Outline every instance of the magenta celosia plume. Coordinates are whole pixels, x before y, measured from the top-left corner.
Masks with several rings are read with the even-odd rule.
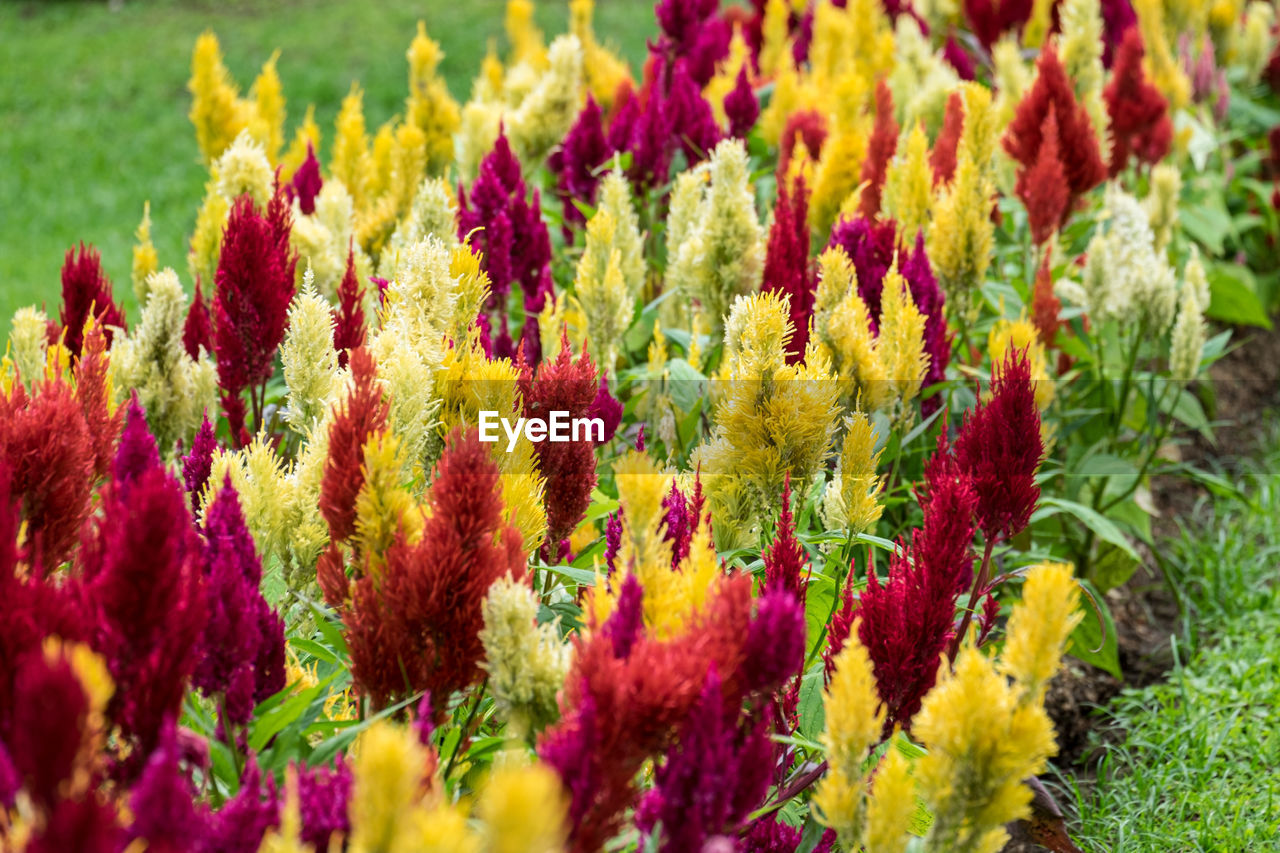
[[[337,308],[332,310],[334,320],[333,345],[338,354],[338,363],[340,367],[347,367],[350,351],[364,344],[366,335],[364,310],[363,306],[365,293],[359,282],[355,267],[354,250],[349,248],[345,271],[337,290],[339,304]]]
[[[601,111],[594,98],[588,94],[586,102],[562,143],[553,151],[548,160],[548,166],[557,175],[557,190],[562,202],[566,233],[571,225],[585,225],[586,218],[576,202],[591,206],[595,204],[597,187],[601,179],[601,169],[614,153],[605,136]]]
[[[794,363],[802,359],[807,344],[817,282],[815,269],[809,258],[808,195],[803,177],[799,177],[791,188],[785,180],[779,183],[775,212],[768,239],[761,290],[787,295],[791,323],[794,330],[787,354],[787,362]]]

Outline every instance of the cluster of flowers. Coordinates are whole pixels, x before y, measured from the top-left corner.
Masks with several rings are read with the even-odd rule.
[[[1276,66],[1271,5],[1105,0],[904,5],[886,0],[769,0],[721,9],[718,0],[663,0],[640,79],[594,36],[592,0],[570,0],[570,32],[546,44],[528,0],[508,0],[506,61],[491,47],[466,105],[455,103],[437,72],[443,54],[421,25],[410,49],[405,113],[369,136],[358,86],[343,100],[328,152],[310,109],[286,149],[285,102],[274,56],[242,98],[210,33],[195,42],[191,119],[210,175],[189,245],[190,289],[156,256],[145,211],[132,264],[139,319],[129,324],[92,247],[67,253],[59,318],[30,307],[15,314],[0,378],[0,849],[7,851],[579,851],[999,850],[1009,823],[1031,816],[1031,781],[1057,749],[1043,698],[1081,616],[1073,567],[1025,553],[1054,436],[1054,394],[1098,329],[1120,328],[1161,348],[1160,370],[1185,384],[1202,371],[1209,286],[1200,257],[1178,230],[1180,111],[1223,115],[1222,58],[1252,83]],[[484,414],[599,418],[606,434],[569,442],[482,443],[476,427]]]

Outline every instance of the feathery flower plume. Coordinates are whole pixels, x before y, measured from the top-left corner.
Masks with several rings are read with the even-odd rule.
[[[265,213],[260,214],[251,199],[243,195],[234,202],[228,219],[218,264],[212,314],[219,384],[233,437],[242,442],[244,411],[240,395],[246,388],[253,391],[255,420],[261,421],[262,390],[272,373],[275,353],[284,336],[288,309],[295,292],[296,255],[290,248],[291,213],[282,193],[277,190],[267,205]]]
[[[728,54],[732,35],[727,21],[717,15],[720,0],[659,0],[655,7],[655,14],[662,32],[656,49],[662,51],[671,59],[678,57],[689,64],[690,77],[700,90],[714,77],[716,67]]]
[[[794,596],[796,600],[803,603],[806,595],[805,585],[807,572],[808,558],[803,547],[796,538],[795,524],[791,509],[792,491],[789,473],[785,481],[781,502],[781,510],[773,540],[762,556],[764,564],[764,577],[761,587],[762,593],[770,593],[776,590],[785,590]]]
[[[165,721],[155,748],[147,758],[140,775],[130,794],[128,808],[134,818],[129,828],[129,837],[132,843],[143,842],[146,849],[163,853],[178,853],[187,849],[191,839],[205,833],[205,818],[196,808],[197,791],[180,766],[181,752],[174,720]]]
[[[724,108],[728,122],[727,132],[730,137],[744,139],[758,120],[760,113],[759,102],[749,80],[746,63],[739,71],[734,87],[724,98]]]
[[[106,476],[109,469],[115,443],[122,424],[123,412],[113,403],[110,372],[111,364],[106,352],[107,342],[104,330],[96,324],[86,328],[81,357],[73,368],[75,392],[94,450],[94,475],[99,478]]]
[[[867,147],[867,155],[862,165],[861,180],[866,184],[861,193],[859,210],[862,216],[870,219],[876,217],[880,211],[881,193],[887,169],[896,149],[899,128],[894,116],[893,97],[886,81],[882,79],[877,82],[875,93],[875,122]]]
[[[1011,538],[1026,526],[1040,494],[1035,475],[1044,452],[1029,359],[1027,353],[1010,350],[1003,363],[993,367],[990,400],[980,400],[975,408],[967,412],[955,443],[956,464],[970,480],[978,498],[974,513],[977,526],[988,541]]]
[[[11,494],[20,498],[26,530],[25,538],[31,551],[31,563],[52,571],[70,556],[83,520],[89,515],[94,470],[96,466],[95,438],[89,433],[81,406],[69,386],[58,377],[38,384],[29,396],[23,386],[16,382],[7,394],[0,393],[0,465],[9,470]]]
[[[546,481],[544,496],[547,515],[547,538],[545,546],[548,558],[554,558],[562,540],[568,537],[584,517],[596,480],[595,446],[592,438],[584,436],[580,441],[557,442],[543,441],[535,443],[534,450],[539,470]],[[525,364],[518,385],[526,418],[547,418],[550,412],[568,412],[571,419],[586,417],[596,401],[598,375],[591,357],[584,350],[575,361],[564,337],[561,349],[556,361],[543,361],[535,371]]]
[[[354,251],[349,248],[345,273],[338,287],[339,306],[334,311],[333,347],[338,353],[338,366],[343,368],[347,367],[350,352],[355,349],[364,345],[366,334],[364,308],[364,289],[359,284],[355,268]]]
[[[331,539],[335,542],[348,539],[356,532],[356,500],[365,483],[364,460],[364,447],[371,437],[385,429],[389,418],[390,407],[378,382],[376,365],[371,355],[362,347],[350,352],[351,385],[347,398],[334,413],[330,422],[328,436],[328,456],[321,485],[319,508],[328,525]]]
[[[518,283],[523,291],[526,313],[535,314],[543,308],[546,295],[550,289],[550,242],[546,227],[541,218],[539,193],[536,189],[529,201],[520,166],[504,133],[500,133],[494,147],[481,163],[479,174],[468,193],[459,185],[458,236],[481,253],[483,270],[488,275],[491,287],[488,307],[497,311],[498,331],[495,341],[496,351],[500,357],[514,357],[514,350],[506,324],[507,297],[514,283]]]
[[[421,131],[425,157],[425,171],[432,176],[443,173],[454,160],[453,138],[460,126],[459,106],[449,93],[446,83],[437,71],[444,54],[437,42],[427,36],[424,21],[418,21],[416,34],[406,54],[409,65],[408,81],[410,94],[406,101],[406,122]]]
[[[1042,154],[1041,148],[1049,143],[1045,133],[1052,126],[1045,121],[1051,113],[1055,119],[1060,160],[1068,196],[1063,219],[1073,210],[1079,197],[1106,179],[1106,169],[1100,155],[1097,137],[1087,111],[1076,99],[1073,89],[1055,49],[1051,46],[1041,52],[1037,65],[1038,73],[1034,84],[1018,104],[1014,118],[1003,136],[1004,150],[1021,165],[1018,175],[1018,194],[1026,200],[1028,192],[1026,183]]]
[[[585,224],[586,218],[575,202],[595,205],[596,190],[600,180],[599,170],[614,153],[604,134],[601,110],[595,99],[589,93],[585,104],[563,141],[551,154],[547,164],[557,176],[557,190],[563,204],[565,227]]]
[[[1005,0],[999,3],[992,0],[964,0],[963,5],[964,14],[974,34],[985,49],[989,51],[1003,33],[1013,30],[1020,30],[1032,15],[1033,0]]]
[[[241,726],[248,722],[254,705],[285,687],[284,658],[284,623],[260,594],[261,564],[241,510],[239,497],[228,479],[204,513],[204,579],[207,618],[192,683],[207,696],[222,694],[227,721]]]
[[[190,497],[193,511],[197,509],[212,469],[213,458],[218,446],[213,426],[206,411],[203,416],[201,425],[193,440],[190,453],[181,459],[184,488]]]
[[[883,509],[878,499],[883,489],[883,479],[875,473],[882,451],[874,450],[876,435],[869,416],[862,412],[856,412],[844,420],[845,434],[832,481],[827,487],[821,506],[821,516],[829,529],[843,529],[858,533],[867,532],[873,529],[881,516]]]
[[[1058,229],[1067,215],[1070,196],[1064,165],[1061,159],[1057,118],[1052,111],[1045,116],[1041,130],[1042,140],[1033,165],[1019,173],[1016,191],[1026,207],[1032,239],[1038,245],[1044,244]]]
[[[308,216],[313,215],[316,209],[315,201],[323,186],[320,167],[312,142],[307,139],[306,148],[306,157],[294,173],[288,189],[290,199],[297,199],[301,213]]]
[[[1110,155],[1110,174],[1113,178],[1125,169],[1131,157],[1139,163],[1154,165],[1168,153],[1172,143],[1173,129],[1166,99],[1147,78],[1142,65],[1145,52],[1140,28],[1132,27],[1125,32],[1117,54],[1110,81],[1103,92],[1110,121],[1111,150]]]
[[[86,321],[92,316],[96,323],[102,325],[109,345],[116,329],[124,330],[126,325],[123,310],[114,303],[111,283],[101,268],[100,256],[95,248],[81,243],[77,249],[67,251],[61,273],[62,295],[61,322],[64,332],[63,344],[76,360],[80,355]]]
[[[787,362],[793,364],[802,358],[807,345],[816,287],[816,272],[810,263],[809,254],[808,199],[803,177],[799,177],[789,189],[785,181],[779,183],[773,222],[770,229],[762,277],[762,291],[787,295],[792,327],[796,330],[787,353]]]
[[[1060,318],[1061,302],[1056,295],[1050,265],[1052,253],[1046,252],[1038,269],[1033,287],[1031,307],[1031,318],[1039,338],[1046,348],[1053,348],[1056,344],[1057,335],[1063,324]]]
[[[720,680],[713,665],[707,673],[702,693],[682,727],[678,739],[654,773],[654,785],[641,801],[636,818],[637,827],[649,836],[660,830],[659,851],[701,850],[711,837],[730,834],[752,809],[760,804],[768,790],[774,761],[774,751],[765,721],[739,720],[739,708],[726,706],[722,697]]]
[[[117,480],[103,497],[102,512],[83,532],[79,560],[96,615],[95,647],[104,653],[117,688],[107,712],[132,748],[124,760],[126,773],[136,771],[159,740],[164,722],[177,716],[187,682],[197,661],[196,651],[205,620],[205,595],[201,582],[201,546],[193,529],[183,488],[164,468],[139,408],[131,412],[116,460]]]
[[[380,707],[397,697],[428,689],[437,713],[441,713],[452,693],[480,680],[484,648],[480,637],[485,593],[494,581],[509,573],[514,580],[524,578],[526,557],[517,528],[503,523],[499,470],[476,435],[455,433],[439,462],[431,491],[433,506],[418,542],[411,544],[401,536],[383,554],[384,564],[376,576],[367,573],[355,583],[346,617],[354,680]]]
[[[206,355],[214,352],[213,332],[208,303],[203,295],[200,281],[197,279],[194,296],[186,317],[183,328],[183,345],[189,357],[194,360],[201,358],[201,349]]]
[[[947,184],[952,178],[955,172],[957,161],[957,150],[962,133],[964,118],[964,101],[960,92],[954,90],[948,97],[942,127],[935,140],[930,159],[930,165],[934,174],[933,182],[935,187],[939,184]]]

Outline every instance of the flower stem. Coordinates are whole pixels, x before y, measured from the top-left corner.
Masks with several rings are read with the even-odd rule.
[[[949,660],[954,661],[958,653],[961,644],[969,626],[979,598],[988,581],[990,570],[990,565],[995,541],[994,537],[987,537],[985,544],[981,566],[971,591],[968,603],[966,607],[958,630],[953,638],[948,654]]]

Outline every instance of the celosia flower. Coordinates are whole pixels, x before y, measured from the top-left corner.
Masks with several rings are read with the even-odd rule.
[[[861,837],[864,818],[862,767],[868,753],[882,738],[887,720],[882,706],[877,701],[872,661],[867,649],[856,639],[852,639],[835,659],[835,669],[824,698],[825,730],[822,739],[827,751],[828,771],[815,790],[813,803],[820,812],[822,821],[837,832],[843,846],[850,848],[857,845]]]
[[[206,696],[221,694],[227,722],[242,726],[248,722],[254,705],[284,688],[284,624],[258,591],[261,580],[261,563],[243,517],[238,496],[228,479],[204,513],[205,527],[204,581],[207,617],[198,662],[192,681]]]
[[[1006,638],[1000,661],[1001,670],[1013,678],[1033,701],[1042,701],[1049,682],[1057,672],[1070,635],[1085,615],[1079,611],[1080,590],[1069,564],[1041,563],[1027,570],[1020,603],[1014,608],[1006,629]]]
[[[964,0],[963,11],[973,33],[985,49],[989,50],[1001,35],[1007,31],[1019,29],[1030,19],[1034,0],[1007,0],[998,3],[991,0]]]
[[[229,146],[248,120],[245,103],[239,98],[233,81],[223,62],[217,36],[207,31],[198,37],[193,50],[191,67],[192,75],[187,87],[193,97],[189,117],[195,127],[200,150],[206,163],[212,162]]]
[[[1025,352],[1010,351],[1004,363],[993,367],[990,400],[980,400],[975,408],[967,412],[955,444],[955,453],[958,467],[970,480],[978,498],[975,513],[976,524],[988,541],[1011,538],[1026,526],[1040,494],[1035,475],[1044,452],[1038,411],[1031,379],[1029,358]]]
[[[29,387],[37,380],[43,377],[47,361],[48,340],[51,322],[44,312],[34,307],[29,306],[17,309],[12,319],[7,351],[17,372],[17,377]]]
[[[803,355],[808,342],[810,320],[813,310],[816,276],[809,259],[810,238],[807,215],[807,192],[802,176],[790,189],[785,182],[779,183],[773,222],[770,229],[762,277],[762,291],[787,295],[791,322],[795,331],[787,355],[788,363],[796,363]]]
[[[960,92],[952,92],[948,97],[943,124],[934,143],[930,159],[930,164],[934,174],[933,182],[935,186],[950,182],[956,168],[957,151],[962,131],[964,119],[964,101]]]
[[[127,337],[118,340],[112,352],[111,367],[113,383],[120,394],[132,390],[149,414],[151,429],[164,453],[169,455],[178,441],[187,441],[198,425],[204,411],[217,405],[217,379],[214,365],[206,356],[193,359],[186,351],[182,340],[184,320],[188,312],[186,295],[174,270],[167,268],[148,279],[149,297],[142,311],[142,318]]]
[[[613,154],[604,133],[600,108],[592,96],[588,95],[585,105],[562,142],[551,154],[547,164],[557,176],[557,189],[563,204],[565,227],[585,223],[585,217],[575,202],[591,205],[595,204],[596,190],[600,180],[599,171]]]
[[[274,779],[269,776],[264,786],[261,769],[251,755],[242,776],[238,793],[205,819],[205,827],[208,849],[222,853],[251,853],[257,851],[267,830],[280,822],[280,804]]]
[[[74,359],[80,355],[86,321],[92,316],[96,323],[103,325],[109,345],[116,329],[125,330],[126,325],[123,310],[114,303],[111,283],[102,270],[99,254],[95,248],[81,243],[77,249],[68,250],[61,273],[62,293],[61,323],[64,331],[63,343]]]
[[[717,15],[719,0],[660,0],[655,7],[655,15],[663,33],[656,48],[665,52],[669,58],[679,57],[689,63],[690,76],[699,89],[704,88],[714,75],[717,64],[728,55],[731,36],[731,32],[727,22]]]
[[[1015,116],[1003,136],[1003,145],[1008,154],[1020,164],[1019,179],[1020,195],[1026,199],[1028,174],[1036,165],[1046,141],[1046,119],[1051,113],[1055,117],[1062,171],[1065,178],[1068,199],[1064,216],[1069,214],[1080,196],[1106,179],[1106,169],[1099,154],[1098,140],[1088,113],[1077,100],[1074,91],[1054,48],[1050,46],[1041,52],[1037,65],[1038,72],[1035,83],[1018,105]]]
[[[338,288],[339,307],[334,310],[333,347],[337,352],[338,366],[346,368],[350,351],[364,345],[366,335],[364,310],[363,306],[365,291],[359,284],[355,269],[354,251],[349,249],[346,270]]]
[[[357,741],[352,770],[353,776],[349,808],[351,832],[348,843],[353,851],[413,849],[412,836],[417,822],[415,812],[434,766],[434,755],[419,743],[411,728],[396,726],[385,719],[373,723]]]
[[[209,479],[214,455],[218,448],[213,426],[206,412],[203,417],[201,425],[193,440],[190,453],[182,458],[182,471],[184,488],[191,498],[193,511],[197,508],[202,494]]]
[[[302,826],[301,841],[312,846],[316,850],[328,849],[330,839],[335,836],[342,837],[350,834],[349,803],[353,782],[353,774],[350,766],[340,754],[331,768],[323,766],[309,767],[296,767],[296,773],[300,819]]]
[[[306,144],[306,157],[294,173],[288,188],[291,199],[297,199],[301,213],[309,216],[315,213],[315,200],[323,186],[320,167],[312,142],[308,140]]]
[[[1138,200],[1114,183],[1107,188],[1106,207],[1110,217],[1105,221],[1106,231],[1097,231],[1089,244],[1082,280],[1087,310],[1092,321],[1102,323],[1115,319],[1123,323],[1138,321],[1156,335],[1163,334],[1173,320],[1177,307],[1177,277],[1169,263],[1166,252],[1155,250],[1155,239],[1146,210]]]
[[[759,103],[748,77],[746,64],[740,70],[734,87],[724,98],[724,108],[728,121],[728,136],[744,140],[759,117],[760,111]]]
[[[313,272],[309,267],[304,275],[304,284],[289,306],[287,331],[280,349],[281,363],[288,394],[288,404],[284,416],[295,432],[306,436],[318,424],[325,413],[338,381],[338,356],[334,349],[335,326],[334,313],[325,299],[315,289]]]
[[[479,174],[468,193],[459,187],[458,235],[482,254],[482,267],[490,279],[491,289],[488,306],[496,310],[500,323],[496,340],[498,354],[505,357],[513,355],[506,323],[506,302],[513,283],[518,282],[523,292],[526,311],[535,313],[542,309],[550,280],[551,249],[547,229],[541,219],[539,194],[535,189],[531,201],[526,198],[526,186],[520,168],[505,134],[500,134],[492,150],[482,161]]]
[[[792,157],[797,146],[802,144],[809,157],[815,160],[820,159],[828,133],[827,120],[823,114],[815,110],[799,110],[789,115],[779,143],[778,167],[779,173],[786,174]]]
[[[459,108],[438,71],[439,63],[445,58],[439,44],[427,36],[424,22],[419,21],[416,34],[407,52],[410,94],[406,102],[406,121],[420,131],[425,151],[425,169],[428,174],[442,174],[453,161],[454,155],[453,137],[460,127]]]
[[[185,320],[183,330],[183,345],[189,357],[195,360],[201,358],[201,349],[206,355],[214,353],[212,323],[209,312],[209,307],[202,293],[201,284],[197,278],[194,297]]]
[[[800,602],[805,600],[808,563],[808,557],[803,547],[796,538],[794,519],[791,510],[791,482],[789,474],[786,478],[781,500],[782,506],[773,540],[762,554],[764,566],[764,578],[760,589],[766,593],[781,590],[788,592]]]
[[[1000,371],[1010,355],[1017,351],[1027,357],[1036,406],[1043,412],[1053,400],[1055,393],[1054,383],[1049,376],[1045,345],[1039,337],[1036,326],[1023,315],[1016,320],[1001,317],[988,334],[988,355],[992,364]]]
[[[1142,66],[1144,51],[1142,35],[1138,27],[1132,27],[1125,32],[1117,54],[1110,81],[1103,91],[1111,126],[1110,176],[1115,177],[1126,167],[1131,156],[1139,163],[1155,164],[1167,154],[1171,146],[1173,131],[1166,99],[1147,78]]]
[[[76,396],[94,448],[94,475],[99,478],[106,475],[110,467],[115,442],[121,427],[123,414],[111,398],[110,361],[106,353],[107,341],[104,331],[100,326],[94,324],[86,329],[81,356],[73,369]]]
[[[583,46],[576,36],[570,34],[557,37],[548,50],[546,68],[533,87],[509,116],[508,132],[515,150],[521,162],[530,165],[540,163],[563,138],[573,123],[581,104],[585,81],[583,65],[584,59]]]
[[[702,192],[687,233],[675,234],[669,231],[669,252],[668,282],[686,298],[698,301],[705,315],[717,321],[726,314],[735,297],[758,290],[763,269],[764,250],[762,229],[756,215],[745,148],[739,140],[725,140],[716,147],[710,166],[710,186]]]
[[[880,209],[881,192],[888,166],[896,148],[899,129],[894,117],[893,99],[887,83],[882,78],[877,84],[875,95],[875,123],[868,143],[866,159],[862,163],[861,181],[865,184],[860,197],[860,214],[869,219],[875,218]]]
[[[1169,372],[1173,378],[1186,382],[1198,377],[1205,340],[1205,326],[1202,307],[1195,286],[1189,282],[1184,284],[1178,313],[1171,334],[1171,345],[1169,359]]]
[[[95,464],[95,439],[89,433],[80,404],[67,384],[59,378],[37,384],[30,396],[21,384],[14,384],[7,395],[0,393],[0,463],[11,472],[11,492],[21,499],[26,530],[25,534],[33,564],[52,571],[70,556],[83,520],[88,517]]]
[[[355,531],[356,499],[365,481],[363,466],[364,446],[371,436],[386,428],[390,410],[377,379],[376,365],[365,349],[359,348],[351,352],[351,389],[345,401],[335,412],[329,425],[328,442],[328,458],[322,483],[319,508],[329,526],[330,536],[335,542],[349,538]]]
[[[137,242],[133,248],[131,274],[135,297],[140,305],[145,305],[148,293],[146,279],[159,269],[157,253],[151,237],[151,228],[150,207],[149,202],[144,202],[144,215],[134,234]]]
[[[228,201],[232,201],[246,194],[251,196],[256,206],[265,207],[271,198],[275,187],[275,176],[263,146],[246,130],[242,131],[218,159],[211,169],[211,174],[216,182],[217,191]]]
[[[1053,280],[1050,268],[1051,253],[1046,252],[1037,272],[1033,288],[1031,307],[1031,319],[1040,340],[1046,348],[1053,348],[1056,343],[1057,334],[1063,323],[1060,318],[1061,303],[1055,293]]]
[[[928,751],[916,764],[915,775],[921,794],[934,816],[925,844],[932,849],[999,850],[1008,839],[1004,824],[1028,815],[1032,793],[1023,780],[1044,771],[1048,758],[1056,752],[1052,724],[1039,702],[1023,695],[1018,685],[1010,685],[990,660],[968,645],[960,653],[954,668],[926,698],[912,733]],[[962,793],[954,781],[962,775],[967,781]]]
[[[182,487],[162,466],[139,412],[129,422],[117,466],[122,471],[134,466],[123,457],[148,460],[145,468],[131,471],[127,489],[114,484],[103,497],[102,513],[83,533],[79,561],[96,614],[95,646],[105,654],[117,689],[107,712],[133,748],[125,764],[136,772],[159,737],[163,722],[178,714],[188,678],[196,664],[195,650],[205,622],[205,598],[201,582],[201,549],[191,524]],[[151,446],[145,450],[127,449],[137,441]]]
[[[1048,112],[1045,117],[1041,130],[1042,140],[1033,165],[1019,173],[1016,191],[1026,207],[1032,239],[1037,244],[1043,244],[1053,235],[1066,218],[1070,196],[1067,184],[1064,165],[1061,159],[1057,119],[1053,112]]]
[[[821,507],[821,516],[829,529],[843,529],[858,533],[868,532],[874,528],[884,510],[878,499],[883,489],[883,478],[875,474],[881,452],[874,449],[876,437],[869,415],[862,412],[856,412],[844,420],[845,434],[832,481],[827,487]]]
[[[476,436],[456,434],[440,459],[431,490],[433,506],[418,542],[411,544],[402,537],[383,553],[384,564],[376,576],[367,573],[355,583],[346,618],[354,681],[381,707],[394,697],[429,689],[438,714],[452,693],[479,680],[484,648],[479,636],[483,620],[483,597],[491,583],[509,572],[515,579],[523,578],[526,557],[517,528],[503,523],[499,471]]]
[[[138,780],[130,793],[129,808],[134,818],[128,832],[131,842],[145,842],[145,849],[162,853],[181,853],[189,849],[190,840],[201,835],[206,831],[204,819],[195,806],[196,789],[179,764],[181,755],[174,720],[165,721],[155,748],[147,758]]]
[[[148,471],[160,468],[162,464],[155,441],[149,428],[145,412],[135,393],[130,399],[125,416],[124,425],[112,466],[112,482],[117,488],[124,489],[129,487],[142,475]]]
[[[297,256],[290,250],[290,211],[282,193],[276,192],[261,215],[250,199],[242,196],[235,201],[228,219],[218,266],[213,304],[214,338],[219,382],[232,433],[238,439],[243,428],[243,404],[236,405],[242,391],[264,385],[272,373],[275,353],[284,336],[289,304],[294,296]]]
[[[485,661],[481,665],[489,673],[489,683],[498,711],[513,733],[519,736],[535,735],[559,715],[556,698],[568,671],[571,647],[561,640],[558,620],[537,624],[538,599],[526,583],[503,576],[488,589],[483,607],[484,627],[479,634],[485,650]]]
[[[594,441],[584,435],[580,441],[542,441],[533,445],[539,470],[546,481],[544,497],[547,515],[547,556],[553,558],[562,540],[568,537],[584,517],[596,481]],[[584,351],[575,361],[565,339],[556,361],[544,361],[535,371],[525,365],[518,385],[525,417],[547,419],[550,412],[568,412],[570,420],[586,417],[596,400],[598,375],[591,357]]]
[[[654,785],[645,796],[635,816],[638,829],[647,834],[661,833],[657,849],[664,851],[698,851],[713,836],[730,833],[762,800],[769,788],[775,748],[769,739],[766,720],[739,720],[740,709],[726,706],[721,695],[720,680],[713,666],[708,672],[701,695],[681,729],[678,740],[654,774]]]

